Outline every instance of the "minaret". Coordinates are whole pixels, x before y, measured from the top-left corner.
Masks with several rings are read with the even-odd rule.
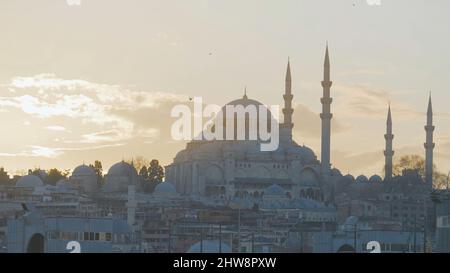
[[[283,116],[284,114],[284,127],[287,129],[290,139],[292,139],[292,129],[294,125],[293,126],[292,119],[293,112],[292,105],[293,96],[292,93],[291,75],[290,66],[290,61],[288,60],[286,75],[285,84],[285,94],[283,95],[284,101]]]
[[[330,65],[328,49],[328,44],[327,44],[325,56],[324,67],[324,78],[322,82],[323,92],[323,97],[321,98],[322,108],[322,112],[320,116],[322,120],[322,129],[321,152],[321,159],[322,169],[323,173],[328,173],[330,170],[330,143],[331,127],[331,123],[332,115],[330,111],[330,107],[332,102],[332,98],[330,96],[330,89],[332,85],[332,81],[330,81]]]
[[[426,136],[426,142],[424,143],[425,151],[425,181],[428,185],[432,186],[433,182],[433,150],[435,146],[435,143],[433,143],[433,132],[435,128],[433,125],[433,115],[432,108],[431,93],[430,95],[428,104],[427,115],[427,125],[425,126]]]
[[[387,125],[386,134],[384,135],[386,142],[386,144],[384,153],[385,157],[385,180],[388,180],[392,178],[393,160],[393,156],[394,154],[392,141],[393,141],[394,136],[392,133],[392,124],[391,109],[389,104],[389,106],[387,120]]]

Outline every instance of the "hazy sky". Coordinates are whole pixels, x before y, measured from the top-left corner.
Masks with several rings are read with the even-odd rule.
[[[106,168],[118,161],[136,156],[159,159],[166,165],[185,144],[170,139],[170,110],[173,105],[187,100],[188,96],[202,96],[206,103],[222,104],[242,96],[246,85],[249,97],[270,105],[282,103],[286,63],[289,55],[291,62],[295,105],[295,140],[312,148],[320,159],[320,105],[322,71],[325,43],[329,41],[333,84],[332,163],[346,173],[371,175],[382,171],[385,125],[388,102],[392,105],[395,159],[404,154],[417,153],[423,155],[425,113],[428,94],[431,89],[435,114],[435,161],[441,171],[450,171],[450,111],[448,107],[450,96],[450,16],[450,0],[381,0],[381,6],[369,6],[365,0],[177,0],[152,1],[148,0],[82,0],[80,6],[69,6],[65,0],[1,0],[0,8],[0,165],[12,172],[35,167],[67,169],[99,159]]]

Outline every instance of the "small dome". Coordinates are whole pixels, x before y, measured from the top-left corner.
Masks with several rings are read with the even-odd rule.
[[[18,187],[24,188],[28,188],[39,187],[44,186],[44,184],[40,178],[38,176],[34,175],[27,175],[22,177],[17,181],[17,182],[15,186]]]
[[[174,195],[177,193],[175,188],[171,183],[167,182],[162,182],[157,185],[154,190],[154,194],[159,195]]]
[[[188,249],[187,253],[231,253],[231,249],[230,246],[223,242],[224,241],[221,242],[217,240],[203,240],[202,242],[198,242],[193,245]]]
[[[72,173],[72,176],[92,176],[96,175],[95,170],[91,167],[83,164],[75,168]]]
[[[60,180],[56,183],[56,188],[60,190],[70,190],[74,189],[74,186],[73,185],[69,183],[70,182],[64,179],[62,179]]]
[[[357,177],[356,180],[357,183],[365,183],[369,181],[367,177],[363,175],[361,175]]]
[[[355,178],[350,174],[348,174],[344,176],[345,179],[349,181],[354,182],[355,180]]]
[[[374,175],[370,177],[369,182],[374,183],[380,183],[384,180],[378,175]]]
[[[332,176],[341,176],[341,172],[336,168],[333,168],[331,171]]]
[[[123,161],[120,162],[115,164],[108,170],[108,176],[127,176],[136,175],[137,177],[137,172],[133,166]]]
[[[280,186],[276,184],[273,184],[264,190],[264,195],[284,195],[285,193],[284,189]]]
[[[102,187],[102,191],[107,192],[128,192],[128,185],[133,185],[139,188],[138,181],[138,175],[136,169],[132,165],[122,161],[113,165],[108,171],[105,181],[104,185]]]
[[[359,219],[357,216],[350,216],[345,220],[344,225],[347,226],[353,226],[358,223]]]

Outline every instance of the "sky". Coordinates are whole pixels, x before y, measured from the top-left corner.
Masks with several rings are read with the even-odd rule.
[[[382,174],[385,125],[388,105],[392,107],[395,159],[406,154],[424,154],[426,110],[428,98],[431,91],[435,116],[435,162],[440,172],[450,172],[450,111],[448,107],[450,96],[450,33],[449,0],[382,0],[379,6],[368,5],[367,0],[159,0],[81,0],[80,5],[69,5],[66,0],[1,0],[0,5],[0,164],[12,174],[36,167],[67,169],[101,160],[105,169],[118,161],[138,156],[158,159],[165,165],[170,163],[178,151],[185,147],[185,142],[172,140],[169,127],[176,120],[170,117],[170,110],[175,105],[189,102],[189,97],[200,96],[207,103],[222,105],[242,96],[245,85],[249,97],[268,105],[281,104],[287,60],[291,61],[294,101],[294,139],[300,144],[311,147],[320,159],[320,118],[322,89],[320,85],[326,41],[329,45],[333,85],[331,162],[344,173],[372,175]]]

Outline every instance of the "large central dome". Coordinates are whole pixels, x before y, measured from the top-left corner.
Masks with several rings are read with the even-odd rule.
[[[216,130],[219,135],[222,135],[222,139],[215,138],[215,140],[261,140],[260,134],[260,130],[270,133],[273,124],[278,121],[274,119],[269,109],[257,100],[250,99],[245,95],[240,99],[234,100],[226,104],[217,115],[214,124],[210,124],[203,133],[202,140],[212,140],[205,137],[205,134],[211,133],[216,134]],[[234,130],[227,135],[227,125]],[[217,127],[217,126],[222,125],[222,134],[220,134]],[[259,114],[265,111],[266,115],[261,115]]]

